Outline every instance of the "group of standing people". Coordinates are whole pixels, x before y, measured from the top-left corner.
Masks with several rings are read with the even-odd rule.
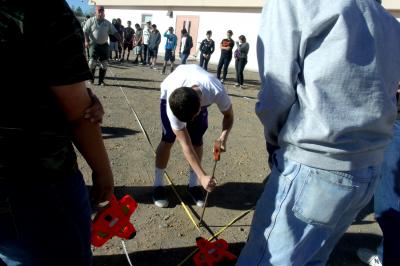
[[[96,9],[96,16],[87,19],[83,26],[85,37],[85,44],[88,49],[90,61],[90,68],[94,75],[96,66],[100,65],[99,80],[99,85],[105,85],[104,78],[108,64],[108,60],[125,61],[125,56],[128,62],[132,49],[135,56],[133,64],[147,65],[151,68],[157,70],[156,66],[160,44],[163,36],[166,40],[165,45],[164,61],[161,73],[166,75],[166,69],[169,62],[170,64],[170,72],[173,72],[175,67],[175,53],[178,47],[181,64],[186,64],[194,44],[193,39],[185,28],[181,30],[181,38],[178,43],[178,38],[174,32],[174,28],[170,27],[162,36],[156,25],[148,21],[142,30],[140,24],[135,24],[135,28],[132,28],[132,22],[128,20],[126,28],[122,24],[121,19],[113,19],[111,23],[104,18],[104,8],[101,7]],[[244,71],[247,61],[249,46],[244,35],[240,35],[236,44],[236,49],[234,52],[235,42],[232,38],[234,32],[227,30],[227,37],[222,40],[220,45],[221,53],[217,69],[217,77],[223,84],[226,80],[229,66],[233,57],[235,61],[236,77],[236,87],[244,87]],[[213,53],[215,52],[215,43],[212,38],[212,30],[206,32],[206,37],[200,44],[199,50],[200,56],[200,66],[207,71],[209,62]],[[109,55],[106,54],[109,49]]]
[[[238,87],[244,88],[244,70],[248,60],[249,45],[244,35],[240,35],[236,44],[236,49],[234,52],[235,43],[232,38],[233,34],[232,30],[227,30],[227,37],[222,40],[220,44],[221,53],[219,61],[217,68],[217,77],[223,84],[227,80],[228,68],[230,64],[233,57],[235,61],[236,77],[236,82],[235,86]],[[200,54],[200,65],[203,69],[208,70],[208,64],[210,60],[211,56],[215,50],[215,43],[212,38],[212,31],[210,30],[206,32],[206,38],[201,42],[199,50]],[[223,70],[222,77],[221,79],[221,73]]]

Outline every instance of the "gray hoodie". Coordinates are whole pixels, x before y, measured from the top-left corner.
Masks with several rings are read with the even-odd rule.
[[[258,49],[259,67],[262,85],[255,111],[264,125],[266,141],[271,145],[279,146],[287,158],[313,167],[331,170],[346,171],[381,164],[384,151],[392,136],[392,127],[396,117],[396,101],[395,94],[400,77],[400,23],[374,0],[350,0],[342,1],[320,0],[269,0],[262,13],[262,24],[259,36]]]
[[[154,49],[158,48],[159,45],[161,41],[161,35],[159,31],[157,30],[153,30],[150,34],[149,43],[148,45],[149,49]]]

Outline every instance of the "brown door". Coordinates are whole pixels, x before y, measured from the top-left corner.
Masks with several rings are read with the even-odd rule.
[[[181,31],[184,27],[186,29],[193,40],[193,47],[191,50],[191,55],[194,55],[196,52],[198,34],[199,22],[199,16],[186,16],[182,15],[184,16],[177,16],[176,21],[176,34],[178,38],[177,53],[179,53],[180,44],[181,38]]]

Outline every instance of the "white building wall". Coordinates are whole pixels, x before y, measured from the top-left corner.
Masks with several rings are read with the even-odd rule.
[[[213,55],[210,62],[216,64],[218,63],[220,55],[219,45],[222,39],[226,37],[227,30],[231,29],[234,33],[233,39],[236,41],[240,35],[245,35],[250,46],[250,49],[248,57],[248,63],[245,69],[256,71],[258,70],[256,51],[256,46],[258,31],[260,23],[260,14],[256,13],[244,13],[222,12],[206,12],[198,11],[194,12],[188,11],[173,11],[173,18],[167,17],[167,10],[144,10],[122,9],[110,9],[106,8],[106,18],[111,21],[114,18],[121,18],[123,25],[125,25],[128,20],[132,21],[132,24],[141,23],[142,15],[145,14],[152,14],[152,23],[157,25],[158,29],[162,35],[171,26],[175,28],[176,24],[176,16],[188,15],[189,16],[199,16],[198,42],[201,42],[205,38],[206,30],[212,30],[213,34],[213,38],[216,44],[216,50]],[[164,55],[164,50],[165,38],[162,38],[162,42],[160,46],[159,53]],[[229,67],[234,68],[233,59]]]

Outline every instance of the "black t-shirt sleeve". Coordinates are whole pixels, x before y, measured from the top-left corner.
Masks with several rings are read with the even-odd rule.
[[[233,40],[230,40],[230,42],[229,46],[232,48],[233,48],[235,44]]]
[[[64,0],[53,0],[47,2],[49,6],[46,10],[51,10],[50,15],[46,17],[46,21],[44,33],[44,43],[46,54],[45,64],[43,64],[49,86],[56,86],[73,84],[90,79],[91,77],[84,51],[84,35],[80,24],[67,4]]]

